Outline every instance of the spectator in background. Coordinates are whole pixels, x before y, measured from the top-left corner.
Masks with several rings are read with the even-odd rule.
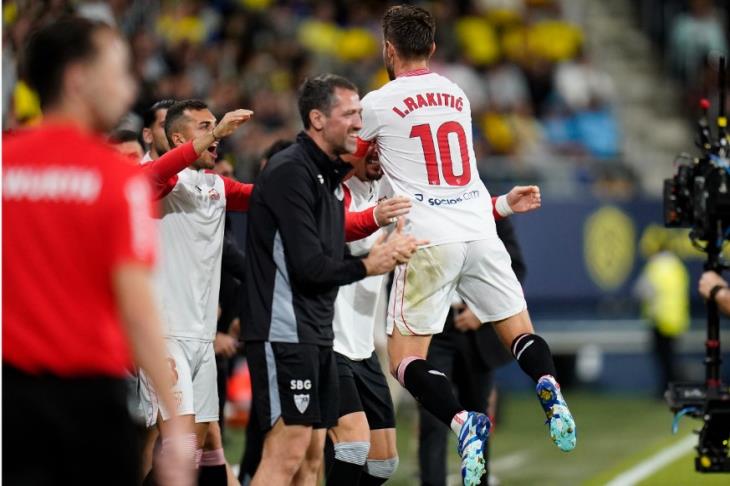
[[[662,397],[668,383],[681,378],[677,365],[676,346],[677,338],[687,331],[690,319],[689,312],[689,279],[687,270],[680,258],[662,245],[655,254],[650,257],[643,270],[635,287],[635,292],[642,302],[642,313],[652,330],[653,351],[659,372],[657,383],[657,396]]]
[[[139,138],[138,134],[130,130],[114,130],[109,136],[109,142],[120,154],[130,159],[138,164],[142,161],[144,154],[144,150]]]
[[[690,11],[677,17],[670,31],[669,50],[669,61],[673,72],[690,89],[696,86],[699,80],[698,76],[701,70],[703,58],[709,54],[728,55],[727,34],[727,27],[723,24],[723,20],[716,9],[713,0],[690,0]]]
[[[148,149],[142,160],[142,164],[157,159],[171,149],[164,131],[164,124],[168,108],[174,104],[176,100],[166,99],[154,103],[144,114],[143,119],[142,138]]]

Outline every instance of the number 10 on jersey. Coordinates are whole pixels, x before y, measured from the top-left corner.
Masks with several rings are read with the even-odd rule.
[[[425,158],[428,181],[430,185],[441,185],[441,180],[439,172],[439,158],[441,163],[441,170],[445,183],[452,186],[463,186],[469,183],[471,179],[471,175],[466,135],[462,125],[454,121],[447,121],[439,126],[436,133],[436,138],[439,152],[437,156],[430,124],[414,125],[410,133],[410,138],[418,137],[420,139]],[[449,134],[456,134],[458,142],[462,168],[461,175],[454,175]]]

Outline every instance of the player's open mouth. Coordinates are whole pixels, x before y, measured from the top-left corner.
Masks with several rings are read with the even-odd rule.
[[[213,157],[215,159],[217,159],[217,146],[209,146],[207,150]]]

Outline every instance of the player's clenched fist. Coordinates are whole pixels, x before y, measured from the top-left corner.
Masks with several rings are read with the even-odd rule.
[[[531,211],[537,209],[541,206],[541,198],[539,186],[516,186],[507,194],[506,198],[510,208],[515,213],[522,213]]]

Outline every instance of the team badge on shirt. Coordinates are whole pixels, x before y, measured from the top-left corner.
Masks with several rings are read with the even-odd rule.
[[[220,200],[220,195],[218,191],[214,188],[211,188],[208,193],[209,199],[212,200],[216,200],[214,201]]]
[[[293,396],[296,408],[298,409],[301,414],[304,414],[307,409],[310,402],[310,394],[299,394]]]

